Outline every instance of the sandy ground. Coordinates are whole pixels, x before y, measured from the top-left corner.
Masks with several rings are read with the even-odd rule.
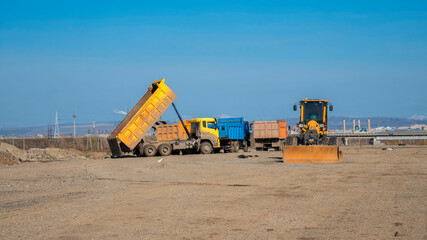
[[[384,151],[379,148],[368,147],[364,148],[343,148],[345,162],[338,164],[285,164],[280,161],[281,152],[252,152],[243,154],[256,154],[260,157],[239,159],[236,154],[166,156],[162,162],[157,162],[163,157],[110,159],[77,159],[58,162],[36,163],[27,163],[11,166],[0,166],[0,239],[301,239],[427,239],[427,147],[397,147],[392,151]]]

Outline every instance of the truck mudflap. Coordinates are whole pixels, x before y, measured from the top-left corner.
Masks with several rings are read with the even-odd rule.
[[[309,146],[283,146],[283,162],[286,163],[337,163],[342,162],[342,153],[337,146],[312,145],[311,145]]]

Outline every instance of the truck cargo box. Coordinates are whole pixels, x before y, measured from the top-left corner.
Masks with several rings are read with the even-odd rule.
[[[222,139],[238,140],[242,140],[249,136],[249,128],[248,123],[249,122],[245,121],[243,117],[239,118],[219,118],[217,121],[218,128],[219,132],[219,138]]]
[[[165,78],[153,82],[149,87],[147,92],[145,94],[132,109],[110,135],[108,138],[109,143],[113,156],[120,156],[122,150],[132,151],[140,142],[146,134],[177,97],[175,93],[164,83]],[[123,89],[121,94],[126,94],[126,89]],[[120,98],[119,94],[116,98]],[[127,147],[129,149],[123,149]]]
[[[276,121],[254,121],[253,124],[253,129],[254,139],[285,139],[287,136],[287,130],[286,121],[278,120]]]
[[[179,122],[174,124],[170,124],[158,125],[156,128],[156,133],[157,141],[164,141],[181,140],[185,140],[189,138],[181,122]],[[191,127],[191,125],[190,121],[185,120],[183,121],[188,131],[190,131]]]

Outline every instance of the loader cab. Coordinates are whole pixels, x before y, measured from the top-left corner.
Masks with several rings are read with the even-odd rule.
[[[304,124],[305,126],[308,122],[312,121],[316,121],[319,124],[324,124],[326,128],[326,125],[328,121],[328,105],[331,112],[333,110],[333,106],[328,104],[330,103],[326,100],[309,99],[305,99],[300,101],[300,124]],[[297,109],[297,105],[294,105],[294,111],[298,110]]]

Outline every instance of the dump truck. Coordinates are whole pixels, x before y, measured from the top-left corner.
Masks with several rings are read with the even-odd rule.
[[[208,154],[220,148],[219,137],[215,119],[194,119],[190,121],[191,127],[191,133],[182,119],[176,107],[173,102],[178,96],[164,83],[165,79],[161,79],[153,82],[148,88],[148,90],[142,98],[137,103],[108,137],[109,146],[113,157],[119,157],[126,153],[132,153],[138,156],[154,156],[157,154],[164,156],[170,155],[173,151],[187,150],[193,152],[199,152]],[[185,131],[187,137],[185,139],[182,135],[176,138],[168,136],[162,136],[163,139],[155,140],[148,138],[147,133],[159,120],[162,115],[171,104],[179,117],[180,123]],[[213,122],[213,129],[207,127],[207,122]]]
[[[266,151],[269,149],[279,150],[281,151],[284,144],[285,140],[288,135],[287,122],[280,120],[274,121],[253,121],[253,133],[255,145],[255,149],[258,151]]]
[[[337,163],[342,161],[342,153],[337,145],[337,141],[336,137],[328,137],[328,106],[330,111],[333,111],[333,105],[329,104],[329,100],[311,99],[305,98],[299,102],[300,112],[300,121],[298,124],[299,133],[290,135],[286,138],[283,150],[283,161],[286,163]],[[295,103],[292,110],[297,111],[298,107]]]
[[[245,121],[243,117],[236,118],[221,118],[217,119],[217,124],[219,132],[220,145],[221,145],[225,152],[237,152],[242,148],[246,153],[250,144],[250,129],[249,122]]]

